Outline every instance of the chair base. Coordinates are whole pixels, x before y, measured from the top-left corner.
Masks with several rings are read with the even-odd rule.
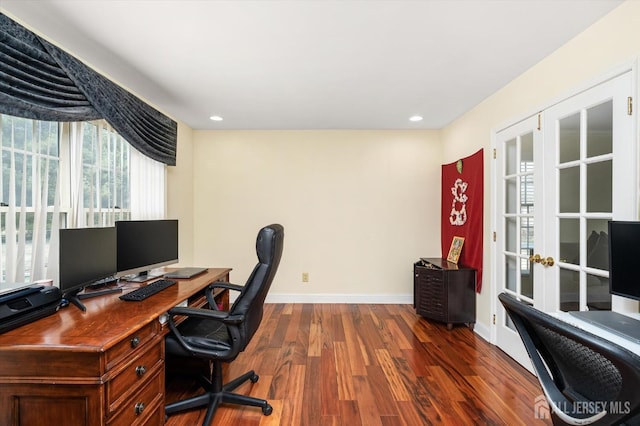
[[[265,400],[231,392],[242,384],[249,380],[253,383],[258,382],[259,376],[252,370],[222,386],[222,375],[220,363],[214,363],[213,381],[209,382],[206,378],[202,378],[206,392],[203,394],[169,404],[165,406],[165,414],[167,415],[178,412],[201,407],[206,406],[207,410],[203,426],[209,426],[219,405],[225,403],[250,406],[260,407],[264,415],[267,416],[271,414],[273,410],[272,406]]]

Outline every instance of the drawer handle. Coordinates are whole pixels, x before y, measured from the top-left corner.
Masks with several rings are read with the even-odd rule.
[[[136,367],[136,374],[141,377],[142,376],[147,372],[146,368],[144,365],[140,365]]]
[[[134,410],[136,415],[141,415],[145,408],[145,404],[143,402],[139,402],[135,404]]]
[[[135,336],[135,337],[131,339],[131,346],[132,348],[136,348],[139,344],[140,342],[140,338],[137,336]]]

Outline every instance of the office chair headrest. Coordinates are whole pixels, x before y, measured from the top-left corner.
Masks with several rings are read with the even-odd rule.
[[[273,224],[264,227],[259,232],[256,242],[256,251],[260,263],[266,264],[270,262],[270,260],[280,258],[274,254],[274,250],[282,250],[282,241],[284,234],[284,229],[282,225],[278,224]]]

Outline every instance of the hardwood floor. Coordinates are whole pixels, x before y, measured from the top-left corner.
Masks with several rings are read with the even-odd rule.
[[[497,425],[546,424],[534,416],[534,399],[542,393],[536,378],[497,348],[491,345],[465,327],[459,326],[448,332],[445,325],[427,320],[417,315],[411,305],[285,304],[268,304],[259,330],[246,350],[225,371],[225,377],[233,378],[252,368],[261,378],[256,384],[246,383],[237,391],[268,399],[273,408],[272,416],[263,416],[259,408],[221,406],[214,418],[213,425],[294,425],[313,426],[318,425],[373,426],[443,424],[447,425],[486,424]],[[168,402],[200,392],[192,381],[168,377]],[[205,410],[173,414],[166,423],[171,426],[202,424]]]

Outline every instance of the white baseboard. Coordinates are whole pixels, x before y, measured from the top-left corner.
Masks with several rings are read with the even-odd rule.
[[[491,343],[491,331],[489,327],[482,323],[476,322],[474,326],[474,331],[475,333],[486,341],[490,343]]]
[[[269,293],[265,301],[267,303],[321,303],[368,304],[413,304],[413,294],[277,294]]]

